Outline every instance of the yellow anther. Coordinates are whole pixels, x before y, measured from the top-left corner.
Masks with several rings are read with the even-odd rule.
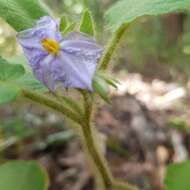
[[[58,53],[60,49],[60,45],[56,40],[52,39],[50,39],[46,38],[45,40],[44,38],[41,42],[44,49],[48,52],[52,54],[57,54]]]

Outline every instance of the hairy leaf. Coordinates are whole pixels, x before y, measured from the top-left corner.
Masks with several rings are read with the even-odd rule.
[[[39,164],[34,161],[13,161],[4,164],[0,166],[0,189],[5,190],[47,190],[48,186],[48,178],[46,173],[45,172]]]
[[[141,16],[148,15],[159,15],[167,13],[169,13],[190,8],[190,0],[120,0],[120,1],[116,3],[106,12],[105,17],[110,28],[115,29],[121,25],[121,24],[126,22],[129,23]]]
[[[20,91],[20,87],[15,85],[15,82],[16,80],[24,75],[25,71],[22,65],[15,64],[11,64],[4,59],[0,57],[0,104],[8,103],[9,102],[15,100],[18,95],[19,95]]]
[[[13,101],[16,99],[20,92],[19,88],[16,87],[9,84],[0,83],[0,105],[3,104]]]
[[[34,90],[40,92],[47,92],[48,90],[44,85],[37,80],[36,80],[32,74],[33,73],[29,73],[29,72],[27,73],[21,77],[16,81],[16,84],[22,86],[20,87],[31,89],[29,90]]]
[[[7,64],[3,64],[1,65],[0,66],[0,81],[6,81],[13,80],[17,79],[23,75],[24,75],[25,71],[22,65]]]
[[[32,26],[36,20],[45,15],[47,15],[47,13],[44,7],[40,4],[38,0],[0,0],[0,17],[1,17],[7,21],[16,31],[19,31],[32,27]]]

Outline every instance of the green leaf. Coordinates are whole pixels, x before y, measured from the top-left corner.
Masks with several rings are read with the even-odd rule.
[[[141,16],[148,15],[159,15],[174,12],[180,10],[190,9],[190,0],[120,0],[120,1],[116,3],[106,12],[105,17],[107,21],[109,27],[113,29],[117,29],[121,24],[126,22],[129,23]]]
[[[93,80],[93,88],[98,95],[99,93],[99,95],[105,102],[110,103],[109,92],[109,87],[105,80],[97,75],[96,74]]]
[[[1,64],[0,67],[0,81],[4,81],[13,80],[17,79],[23,75],[24,75],[25,71],[23,66],[22,65],[14,64],[16,65],[7,63],[5,64]]]
[[[20,92],[19,88],[16,87],[9,84],[0,83],[0,105],[3,104],[13,101],[16,99]]]
[[[80,26],[80,31],[89,35],[94,36],[95,34],[94,23],[92,15],[90,11],[89,10],[85,10],[83,13],[83,14]]]
[[[28,88],[28,89],[37,91],[42,92],[47,92],[48,90],[44,85],[34,78],[34,77],[31,73],[27,73],[24,75],[16,81],[16,84],[19,85],[24,88]]]
[[[44,7],[40,4],[38,0],[0,0],[0,17],[1,17],[7,21],[16,31],[19,31],[32,27],[36,20],[43,16],[48,14]]]
[[[167,169],[167,170],[164,183],[165,183],[165,189],[168,190],[190,190],[190,161],[186,161],[186,162],[175,164],[171,164]]]
[[[7,60],[3,59],[0,55],[0,67],[2,63],[3,64],[7,64],[8,63]]]
[[[66,28],[68,24],[68,21],[66,16],[64,14],[61,18],[60,25],[60,32],[63,32]]]
[[[66,36],[67,34],[75,30],[76,24],[75,22],[71,23],[70,23],[62,33],[62,36]]]
[[[34,161],[13,161],[4,164],[0,166],[0,189],[5,190],[47,190],[48,186],[48,178],[46,173],[38,163]]]
[[[1,80],[5,82],[8,81],[13,80],[14,84],[20,87],[24,88],[28,88],[28,89],[37,91],[42,92],[47,92],[48,90],[44,85],[34,78],[33,74],[29,72],[24,72],[24,66],[17,64],[20,63],[24,65],[26,64],[25,59],[22,57],[15,57],[9,60],[9,61],[14,64],[11,64],[6,60],[0,57],[0,82]]]
[[[18,64],[12,64],[7,61],[1,57],[0,58],[0,81],[5,81],[14,80],[22,76],[23,74],[24,76],[25,71],[23,66]]]
[[[22,65],[15,64],[11,64],[4,59],[0,57],[0,104],[2,104],[10,102],[16,99],[20,92],[20,88],[14,84],[17,79],[24,75],[25,71]]]

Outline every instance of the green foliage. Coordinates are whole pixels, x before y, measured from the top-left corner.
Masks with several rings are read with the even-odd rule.
[[[92,16],[91,12],[89,10],[85,10],[83,13],[83,14],[80,26],[80,31],[89,35],[94,36],[95,34],[94,22]]]
[[[66,16],[64,14],[61,18],[60,24],[60,28],[59,28],[62,33],[66,28],[68,24],[68,21]]]
[[[156,57],[161,56],[164,54],[168,54],[169,47],[168,49],[167,46],[167,37],[164,31],[164,29],[161,22],[162,22],[161,18],[157,17],[155,17],[150,19],[148,18],[139,20],[139,22],[134,23],[132,27],[127,31],[126,35],[127,37],[123,39],[126,40],[126,43],[122,45],[125,46],[121,49],[120,53],[124,60],[125,58],[126,60],[126,48],[127,50],[127,57],[130,56],[130,60],[133,64],[137,64],[135,66],[141,67],[145,69],[143,64],[147,62],[147,60],[151,57]],[[127,49],[127,47],[131,47],[129,48]],[[166,50],[167,47],[167,52]]]
[[[115,88],[116,89],[119,87],[117,86],[120,82],[109,75],[103,72],[98,71],[100,72],[96,73],[107,82],[107,84]]]
[[[121,24],[126,22],[129,23],[141,16],[148,15],[159,15],[174,12],[176,11],[190,8],[190,0],[153,0],[120,0],[120,1],[113,5],[106,13],[105,17],[108,23],[109,27],[115,29],[121,25]]]
[[[105,102],[110,103],[109,91],[109,87],[106,81],[100,76],[96,74],[93,80],[93,88],[95,91]]]
[[[93,80],[93,87],[95,91],[105,102],[110,103],[111,99],[110,101],[109,92],[109,88],[110,86],[116,89],[117,89],[117,85],[119,84],[119,81],[118,81],[104,72],[100,71],[98,71],[95,76]]]
[[[0,82],[0,105],[3,104],[13,101],[14,101],[19,94],[20,90],[19,92],[19,88],[16,87],[8,84],[1,84]]]
[[[14,162],[9,162],[4,164],[0,166],[0,189],[5,190],[47,190],[48,186],[48,178],[46,173],[45,172],[36,162],[32,161],[12,161]]]
[[[170,118],[168,122],[168,126],[172,128],[174,128],[178,130],[183,131],[188,133],[190,130],[190,124],[183,119],[184,118],[178,117],[172,117],[174,118]]]
[[[71,17],[73,18],[77,16],[78,17],[81,13],[84,8],[84,0],[61,0],[57,1],[53,0],[45,0],[45,2],[49,5],[47,6],[57,14],[55,15],[62,15],[63,13],[67,15],[69,15],[70,19]]]
[[[4,19],[17,31],[19,31],[32,27],[32,26],[36,20],[45,15],[47,15],[47,13],[45,9],[41,6],[38,0],[0,0],[0,16]]]
[[[178,35],[178,40],[173,42],[169,42],[170,36],[170,32],[172,35],[172,28],[169,33],[169,29],[165,23],[171,17],[148,17],[139,19],[138,22],[133,23],[132,27],[130,27],[126,34],[123,38],[122,47],[118,53],[117,57],[119,59],[116,64],[122,63],[123,65],[124,66],[120,65],[124,70],[127,66],[123,63],[127,63],[128,70],[134,69],[138,72],[146,74],[153,76],[158,75],[164,79],[171,79],[175,80],[180,78],[180,82],[185,80],[189,77],[190,71],[190,63],[189,65],[190,54],[183,51],[188,48],[189,44],[190,36],[190,29],[189,24],[190,18],[190,14],[186,12],[184,22],[184,31]],[[154,64],[157,64],[158,68],[157,71],[154,71]],[[181,15],[182,14],[176,14],[177,17]],[[169,69],[170,72],[167,72],[166,69]]]
[[[33,74],[32,74],[30,70],[31,70],[27,63],[27,61],[25,57],[23,56],[14,56],[16,57],[9,58],[7,61],[11,62],[11,65],[16,65],[21,64],[24,68],[25,66],[26,73],[20,77],[15,80],[15,84],[20,87],[27,88],[31,90],[39,91],[40,92],[45,92],[49,90],[41,83],[41,82],[36,79],[35,78]]]
[[[190,168],[190,161],[187,161],[182,163],[176,164],[171,164],[167,169],[166,175],[165,178],[165,186],[166,190],[189,190],[190,188],[190,172],[189,174]]]
[[[21,65],[17,65],[11,64],[5,60],[0,57],[0,104],[6,103],[11,101],[15,100],[18,95],[20,91],[19,87],[18,87],[14,85],[14,81],[23,75],[24,75],[25,72],[23,67]]]
[[[76,24],[77,23],[73,22],[69,24],[62,33],[62,36],[65,36],[71,32],[75,30],[76,26]]]
[[[14,80],[22,76],[23,74],[24,76],[25,71],[23,66],[18,64],[12,64],[7,61],[4,59],[0,57],[0,81],[9,81]]]
[[[31,134],[33,134],[35,129],[31,127],[27,127],[26,124],[25,120],[18,116],[13,118],[11,117],[10,119],[6,119],[6,118],[1,120],[0,123],[0,130],[3,135],[2,136],[2,141],[3,139],[7,140],[12,137],[18,137],[16,138],[21,139],[30,135]],[[1,151],[1,146],[0,149]]]
[[[22,76],[23,74],[24,76],[25,71],[22,65],[18,65],[17,63],[17,65],[6,63],[8,64],[1,64],[0,67],[0,81],[7,81],[14,80]]]
[[[16,81],[16,84],[24,88],[29,88],[27,89],[34,90],[40,92],[47,92],[48,90],[43,84],[34,78],[33,74],[28,72],[29,73],[27,73],[21,77]]]

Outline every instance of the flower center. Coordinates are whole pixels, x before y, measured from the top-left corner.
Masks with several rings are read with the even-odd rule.
[[[46,38],[41,41],[41,42],[44,49],[48,52],[52,54],[57,54],[58,53],[60,49],[60,45],[56,40],[52,39],[50,39]]]

